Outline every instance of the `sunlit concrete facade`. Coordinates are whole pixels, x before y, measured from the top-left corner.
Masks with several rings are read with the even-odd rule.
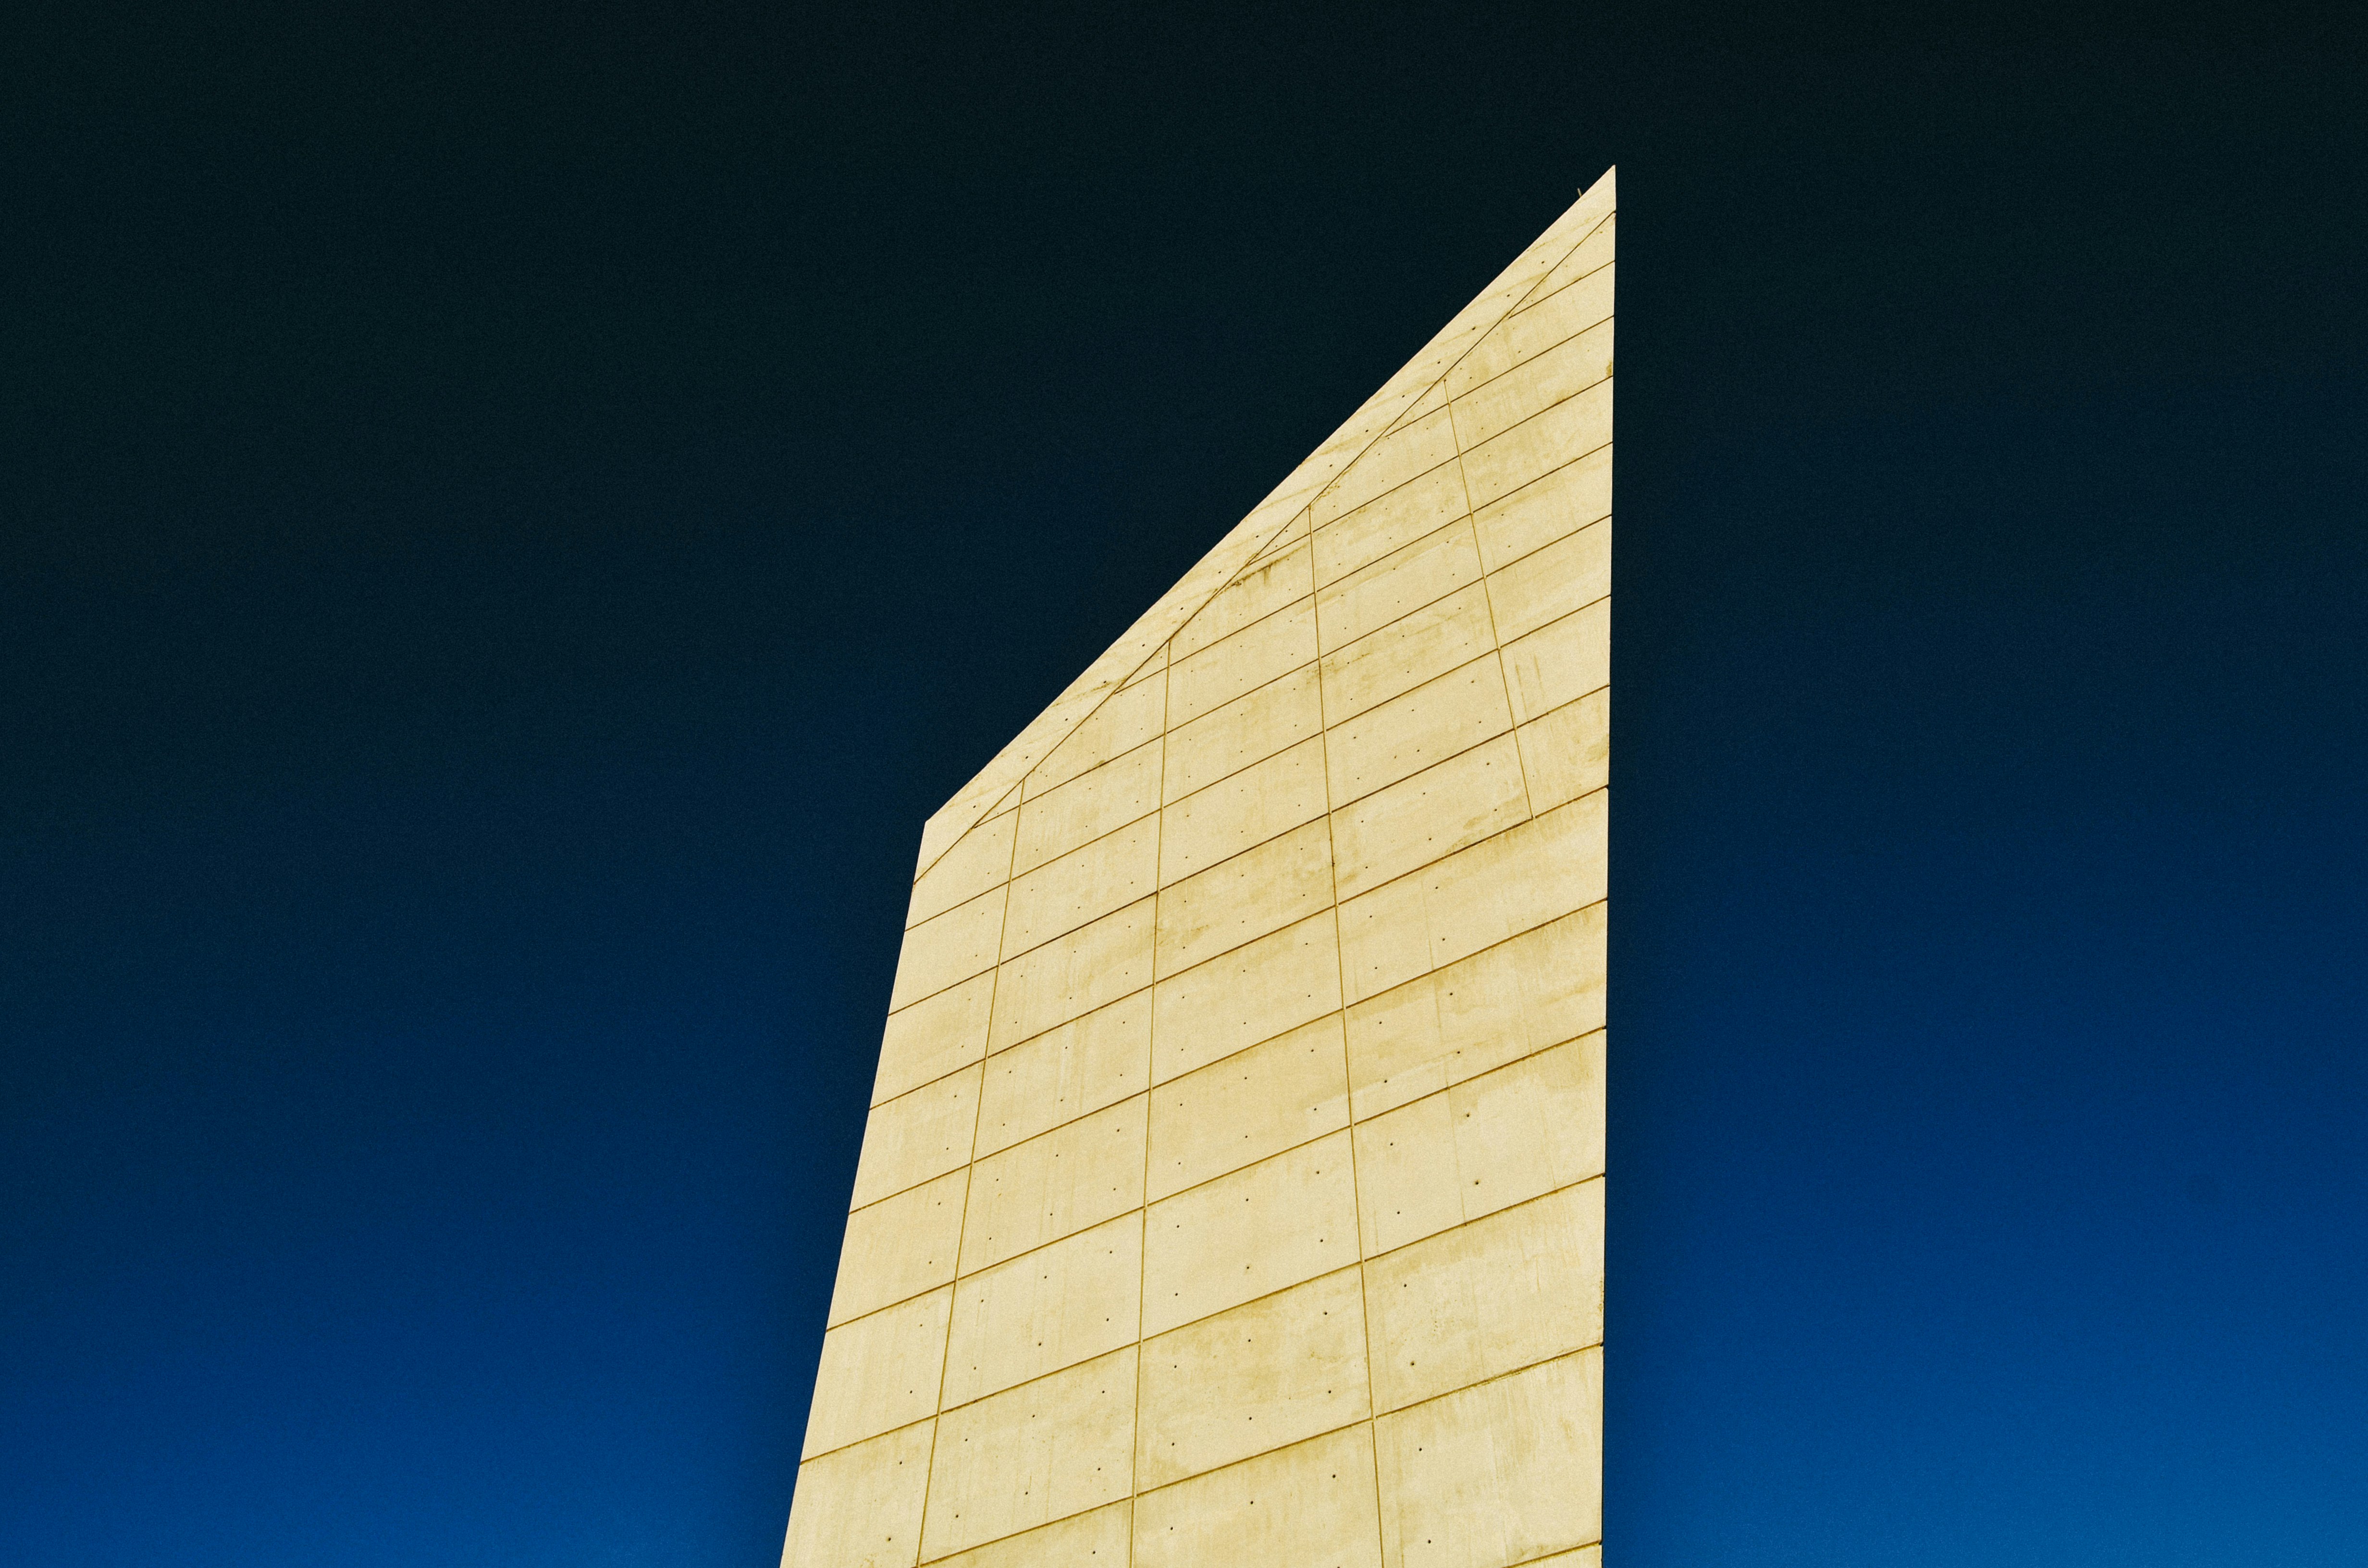
[[[1614,187],[1607,173],[926,826],[784,1552],[788,1567],[1491,1568],[1599,1562]]]

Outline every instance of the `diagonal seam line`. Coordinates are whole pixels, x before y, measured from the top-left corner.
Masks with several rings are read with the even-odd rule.
[[[1607,222],[1616,216],[1616,207],[1578,238],[1554,262],[1542,270],[1536,279],[1485,329],[1475,335],[1466,347],[1455,355],[1416,400],[1420,402],[1420,395],[1427,395],[1429,388],[1444,382],[1464,360],[1529,301],[1557,266],[1589,238]],[[1310,507],[1325,494],[1337,488],[1344,477],[1384,438],[1399,427],[1395,424],[1383,431],[1363,448],[1310,499]],[[1442,403],[1442,407],[1452,408],[1454,398],[1451,395]]]
[[[1060,744],[1064,743],[1118,693],[1134,684],[1133,676],[1141,673],[1142,664],[1147,664],[1151,655],[1146,653],[1145,659],[1127,676],[1114,683],[1107,689],[1064,730],[1059,739],[1047,747],[1043,756],[1037,758],[1021,773],[1020,778],[1013,783],[1015,789],[1023,785],[1027,777],[1034,772]],[[939,863],[971,832],[995,812],[988,810],[974,817],[968,825],[949,843],[945,850],[943,850],[916,875],[916,881]],[[1201,600],[1177,627],[1179,631],[1184,624],[1189,624],[1190,619],[1200,613],[1220,594],[1232,585],[1236,579],[1233,576],[1229,576],[1211,590],[1207,597]],[[1279,526],[1275,533],[1268,535],[1258,548],[1262,551],[1297,520],[1305,508],[1294,512]],[[1158,645],[1159,649],[1167,648],[1174,642],[1173,634]],[[998,795],[992,798],[998,804],[1005,795]],[[1254,561],[1245,564],[1255,564]]]
[[[1413,402],[1419,402],[1421,396],[1427,394],[1430,386],[1444,379],[1446,375],[1452,373],[1454,366],[1461,363],[1488,335],[1496,330],[1534,295],[1546,278],[1551,276],[1554,267],[1559,266],[1562,260],[1567,259],[1568,255],[1593,234],[1605,222],[1616,217],[1616,198],[1615,205],[1600,219],[1583,234],[1574,241],[1554,261],[1544,267],[1528,288],[1501,312],[1497,315],[1486,327],[1474,334],[1471,342],[1464,349],[1455,355],[1442,370],[1441,375],[1429,382],[1423,383],[1422,391],[1417,393]],[[1368,456],[1375,446],[1389,434],[1391,426],[1385,426],[1362,441],[1356,451],[1347,461],[1309,497],[1308,506],[1311,509],[1315,500],[1338,484],[1339,479],[1359,462]],[[1095,710],[1125,682],[1121,681],[1116,683],[1099,698],[1096,699],[1092,709],[1087,710],[1086,714],[1070,722],[1063,733],[1063,739]],[[1252,561],[1280,537],[1282,529],[1290,527],[1291,523],[1296,520],[1298,514],[1295,510],[1290,517],[1285,520],[1276,533],[1266,536],[1265,540],[1249,552]],[[968,824],[954,837],[955,842],[977,825],[979,822],[985,820],[984,813],[972,817]],[[1309,454],[1309,458],[1302,461],[1298,468],[1294,468],[1291,474],[1285,476],[1285,483],[1322,451],[1320,446],[1316,451]],[[1212,591],[1209,597],[1212,598],[1226,586],[1230,586],[1233,579],[1230,575],[1226,581]],[[1193,608],[1192,614],[1198,614],[1200,610],[1206,608],[1209,599],[1203,599],[1201,603]],[[1579,193],[1577,200],[1573,203],[1574,208],[1580,201],[1584,201],[1588,192],[1584,190]],[[930,864],[935,865],[937,858],[942,858],[942,851],[939,857],[933,858]],[[991,767],[995,765],[992,758],[987,766]],[[1313,519],[1311,516],[1311,533],[1313,530]],[[1452,326],[1453,323],[1452,319],[1448,324]],[[1056,745],[1060,743],[1056,741],[1053,744]],[[1352,413],[1351,419],[1356,416]],[[1030,767],[1032,771],[1033,763]],[[1048,755],[1051,748],[1047,747]],[[1418,348],[1417,358],[1420,352]]]

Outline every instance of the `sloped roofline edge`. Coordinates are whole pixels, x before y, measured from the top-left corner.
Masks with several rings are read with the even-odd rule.
[[[1373,394],[1304,460],[924,824],[915,874],[916,878],[991,812],[1022,778],[1209,602],[1333,481],[1391,428],[1397,417],[1432,385],[1452,358],[1503,320],[1529,291],[1512,285],[1534,268],[1539,254],[1576,228],[1588,229],[1616,208],[1616,165],[1581,191],[1577,199]]]

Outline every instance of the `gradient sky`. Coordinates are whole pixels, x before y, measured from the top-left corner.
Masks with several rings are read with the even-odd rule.
[[[19,16],[0,49],[0,1549],[8,1568],[442,1568],[771,1563],[778,1550],[920,822],[1610,163],[1624,180],[1607,1527],[1617,1568],[2359,1563],[2368,1540],[2368,345],[2355,30],[2251,6],[2232,32],[2066,8],[1939,26],[1884,10],[1394,10],[1148,17],[714,6],[302,7],[258,3]]]

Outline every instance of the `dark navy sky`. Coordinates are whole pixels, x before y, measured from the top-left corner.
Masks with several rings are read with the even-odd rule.
[[[1771,22],[1767,10],[1304,11],[1161,21],[1110,12],[279,7],[67,6],[7,24],[0,96],[0,1561],[11,1568],[768,1564],[778,1549],[919,822],[1609,163],[1623,176],[1608,1530],[1621,1566],[2353,1564],[2368,1558],[2368,369],[2355,34],[2251,6],[2231,32],[2055,9],[1939,30],[1897,6]]]

